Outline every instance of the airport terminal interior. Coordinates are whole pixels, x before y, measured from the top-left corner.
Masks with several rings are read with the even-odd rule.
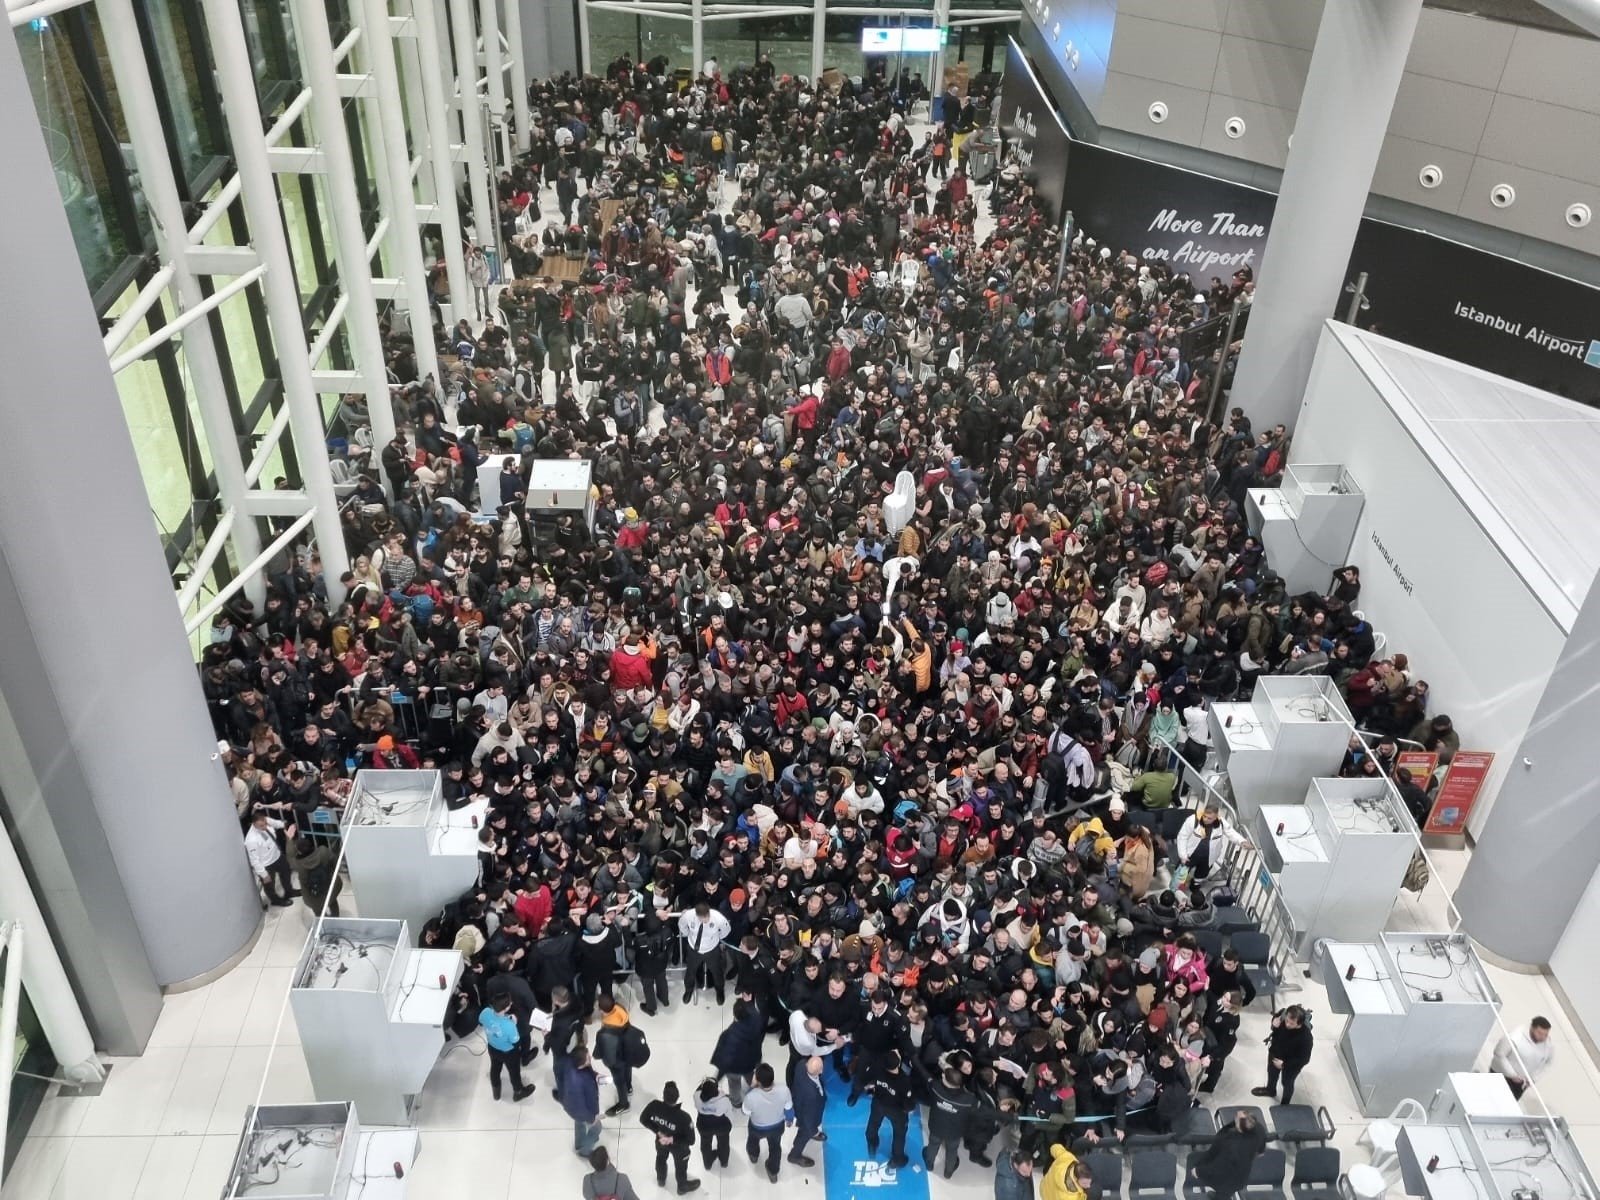
[[[13,37],[0,40],[0,341],[9,419],[0,516],[0,1030],[3,1200],[509,1200],[513,1197],[879,1200],[1600,1200],[1600,814],[1590,717],[1600,652],[1600,0],[5,0]]]

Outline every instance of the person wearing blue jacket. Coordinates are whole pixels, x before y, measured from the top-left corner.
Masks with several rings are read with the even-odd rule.
[[[513,1013],[511,995],[503,994],[481,1010],[478,1024],[484,1031],[490,1063],[489,1075],[493,1097],[498,1101],[502,1095],[502,1072],[508,1070],[513,1088],[513,1101],[521,1101],[536,1090],[531,1084],[525,1086],[521,1077],[522,1036]]]
[[[1033,1163],[1021,1150],[1007,1150],[1000,1152],[996,1159],[996,1169],[994,1190],[995,1200],[1034,1200]]]
[[[791,1100],[796,1122],[796,1136],[786,1160],[802,1167],[813,1167],[816,1161],[803,1153],[809,1140],[826,1141],[827,1135],[820,1129],[826,1102],[826,1088],[823,1076],[824,1064],[822,1057],[813,1055],[806,1060],[804,1070],[796,1071]]]
[[[598,1079],[587,1050],[580,1047],[573,1053],[561,1081],[560,1101],[564,1110],[574,1120],[574,1148],[579,1157],[586,1159],[599,1143],[601,1132]]]

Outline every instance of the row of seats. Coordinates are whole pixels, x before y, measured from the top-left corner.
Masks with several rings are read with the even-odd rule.
[[[1250,1200],[1340,1200],[1341,1167],[1339,1150],[1325,1146],[1309,1146],[1297,1151],[1288,1193],[1283,1191],[1288,1159],[1283,1149],[1268,1148],[1254,1162],[1249,1183],[1242,1195]],[[1126,1197],[1130,1200],[1177,1200],[1179,1188],[1179,1161],[1175,1153],[1159,1150],[1141,1150],[1126,1157],[1106,1150],[1089,1153],[1084,1160],[1093,1176],[1096,1191],[1103,1200],[1115,1200],[1123,1196],[1124,1164],[1128,1164]],[[1186,1167],[1181,1188],[1184,1200],[1211,1200],[1212,1192],[1194,1179]]]

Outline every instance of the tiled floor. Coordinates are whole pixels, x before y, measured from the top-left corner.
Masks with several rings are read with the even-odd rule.
[[[259,943],[240,966],[207,988],[169,997],[145,1055],[117,1061],[100,1097],[48,1098],[5,1185],[0,1200],[215,1200],[220,1195],[249,1103],[313,1100],[293,1021],[285,1018],[288,979],[308,931],[305,909],[269,910]],[[408,1178],[411,1197],[506,1200],[528,1194],[576,1197],[583,1169],[572,1153],[571,1124],[549,1096],[549,1065],[541,1058],[531,1071],[539,1093],[520,1105],[491,1100],[481,1046],[476,1039],[446,1049],[419,1101],[421,1152]],[[672,1078],[686,1092],[707,1073],[709,1053],[727,1015],[705,1002],[641,1021],[653,1045],[652,1062],[639,1073],[633,1119],[605,1122],[605,1141],[643,1196],[669,1195],[653,1190],[653,1146],[635,1119],[644,1102]],[[1537,1013],[1552,1019],[1556,1058],[1540,1090],[1551,1110],[1570,1121],[1576,1141],[1592,1163],[1600,1164],[1600,1072],[1577,1038],[1544,979],[1490,968],[1508,1023],[1521,1024]],[[1315,1010],[1317,1042],[1312,1065],[1300,1079],[1296,1100],[1326,1106],[1340,1130],[1335,1140],[1349,1162],[1366,1161],[1357,1141],[1363,1123],[1335,1051],[1341,1020],[1329,1012],[1321,987],[1308,980],[1293,998]],[[821,1168],[803,1172],[789,1165],[773,1187],[736,1149],[729,1169],[706,1174],[700,1195],[712,1200],[755,1192],[776,1200],[800,1200],[822,1186]],[[1419,898],[1404,893],[1391,914],[1390,929],[1450,929],[1447,895],[1459,881],[1466,854],[1435,854],[1437,877]],[[1250,1103],[1249,1088],[1263,1081],[1266,1012],[1249,1012],[1214,1103]],[[968,1164],[951,1180],[930,1182],[936,1200],[992,1194],[992,1173]],[[785,1052],[769,1039],[768,1059],[781,1065]],[[1539,1111],[1531,1095],[1524,1107]]]
[[[3,1190],[4,1200],[216,1200],[230,1164],[246,1106],[261,1097],[269,1103],[313,1098],[291,1017],[279,1028],[290,971],[308,930],[304,909],[270,910],[260,941],[242,966],[206,988],[169,998],[146,1055],[116,1062],[103,1094],[94,1098],[51,1097],[46,1103]],[[419,1101],[421,1153],[409,1177],[413,1197],[471,1196],[476,1200],[510,1200],[541,1184],[557,1195],[576,1195],[583,1166],[572,1156],[570,1123],[549,1095],[549,1066],[542,1057],[530,1071],[539,1093],[520,1105],[490,1098],[481,1046],[475,1039],[446,1049]],[[621,1121],[606,1121],[606,1142],[644,1195],[653,1194],[652,1142],[636,1123],[639,1109],[670,1078],[686,1091],[706,1075],[708,1054],[727,1014],[705,1001],[642,1020],[654,1047],[652,1062],[639,1073],[634,1111]],[[1600,1163],[1600,1071],[1584,1051],[1542,977],[1490,969],[1508,1020],[1520,1023],[1538,1012],[1552,1018],[1557,1057],[1540,1090],[1552,1110],[1568,1119],[1581,1150]],[[1312,1067],[1301,1077],[1297,1099],[1326,1106],[1340,1130],[1335,1142],[1352,1162],[1366,1160],[1356,1141],[1363,1124],[1334,1050],[1340,1027],[1319,986],[1307,980],[1293,999],[1314,1009],[1318,1039]],[[707,1174],[703,1195],[734,1197],[750,1184],[777,1200],[796,1200],[822,1185],[820,1170],[787,1168],[775,1189],[737,1152],[729,1169]],[[1266,1013],[1248,1012],[1237,1052],[1226,1070],[1214,1103],[1249,1103],[1248,1089],[1261,1081]],[[936,1199],[990,1192],[991,1174],[969,1164],[950,1181],[931,1181]],[[1439,872],[1453,885],[1466,856],[1437,854]],[[1393,926],[1419,927],[1410,901],[1400,901]],[[1444,906],[1438,882],[1423,897],[1419,912]],[[779,1065],[785,1053],[772,1041],[768,1059]]]

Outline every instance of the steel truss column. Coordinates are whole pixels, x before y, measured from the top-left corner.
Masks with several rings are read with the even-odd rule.
[[[205,291],[191,265],[187,223],[131,0],[104,0],[97,7],[105,36],[105,42],[162,264],[169,268],[180,315],[206,303]],[[190,322],[184,330],[184,350],[196,403],[212,458],[220,500],[225,510],[241,511],[247,485],[238,431],[228,404],[222,367],[208,317]],[[254,519],[232,521],[231,537],[239,564],[251,561],[260,554],[261,540]],[[266,581],[259,576],[246,581],[244,592],[260,612],[264,606]]]
[[[481,38],[484,49],[484,70],[487,82],[487,95],[492,124],[486,134],[490,137],[498,135],[500,142],[499,154],[490,156],[491,161],[498,160],[502,166],[510,164],[512,158],[510,132],[507,125],[507,104],[503,58],[497,0],[479,0]],[[508,0],[513,6],[517,0]]]
[[[437,195],[439,223],[453,310],[466,311],[462,302],[470,296],[470,285],[466,279],[460,217],[458,207],[449,108],[443,80],[440,29],[435,0],[412,0],[411,8],[416,30],[416,44],[421,66],[420,73],[425,104],[430,163]]]
[[[522,25],[521,0],[505,0],[505,32],[511,63],[510,85],[515,135],[515,145],[518,153],[527,153],[531,144],[531,126]]]
[[[362,220],[354,166],[340,94],[325,0],[294,0],[296,34],[311,98],[315,140],[326,156],[329,168],[325,181],[332,214],[336,256],[340,281],[348,301],[343,317],[366,402],[375,446],[382,447],[394,438],[395,424],[371,271],[368,242]],[[363,40],[371,36],[370,30],[363,32]]]
[[[323,415],[312,372],[303,314],[274,179],[240,8],[234,0],[202,0],[229,137],[241,184],[241,194],[253,244],[267,269],[261,286],[281,373],[284,396],[308,505],[312,506],[312,527],[320,554],[327,594],[334,605],[343,601],[345,590],[340,578],[348,571],[349,562],[329,464]]]
[[[384,147],[384,167],[390,174],[393,208],[389,214],[391,243],[396,252],[420,375],[438,380],[439,372],[426,272],[417,217],[416,192],[412,174],[392,35],[390,31],[388,0],[362,0],[366,19],[363,38],[366,48],[366,61],[373,76]]]
[[[578,43],[580,75],[590,74],[591,62],[589,0],[578,0]],[[823,1],[817,0],[819,4]]]
[[[422,162],[422,169],[415,178],[418,189],[426,204],[436,203],[436,179],[431,169],[432,145],[421,75],[421,64],[414,19],[409,24],[412,32],[408,34],[395,33],[394,37],[400,68],[399,72],[404,93],[406,124],[413,146]]]
[[[456,65],[456,83],[465,145],[468,180],[472,200],[474,239],[477,245],[488,248],[495,247],[494,225],[496,210],[491,202],[485,148],[485,135],[480,107],[475,33],[471,0],[449,0]],[[468,311],[461,301],[467,293],[452,293],[457,312]]]

